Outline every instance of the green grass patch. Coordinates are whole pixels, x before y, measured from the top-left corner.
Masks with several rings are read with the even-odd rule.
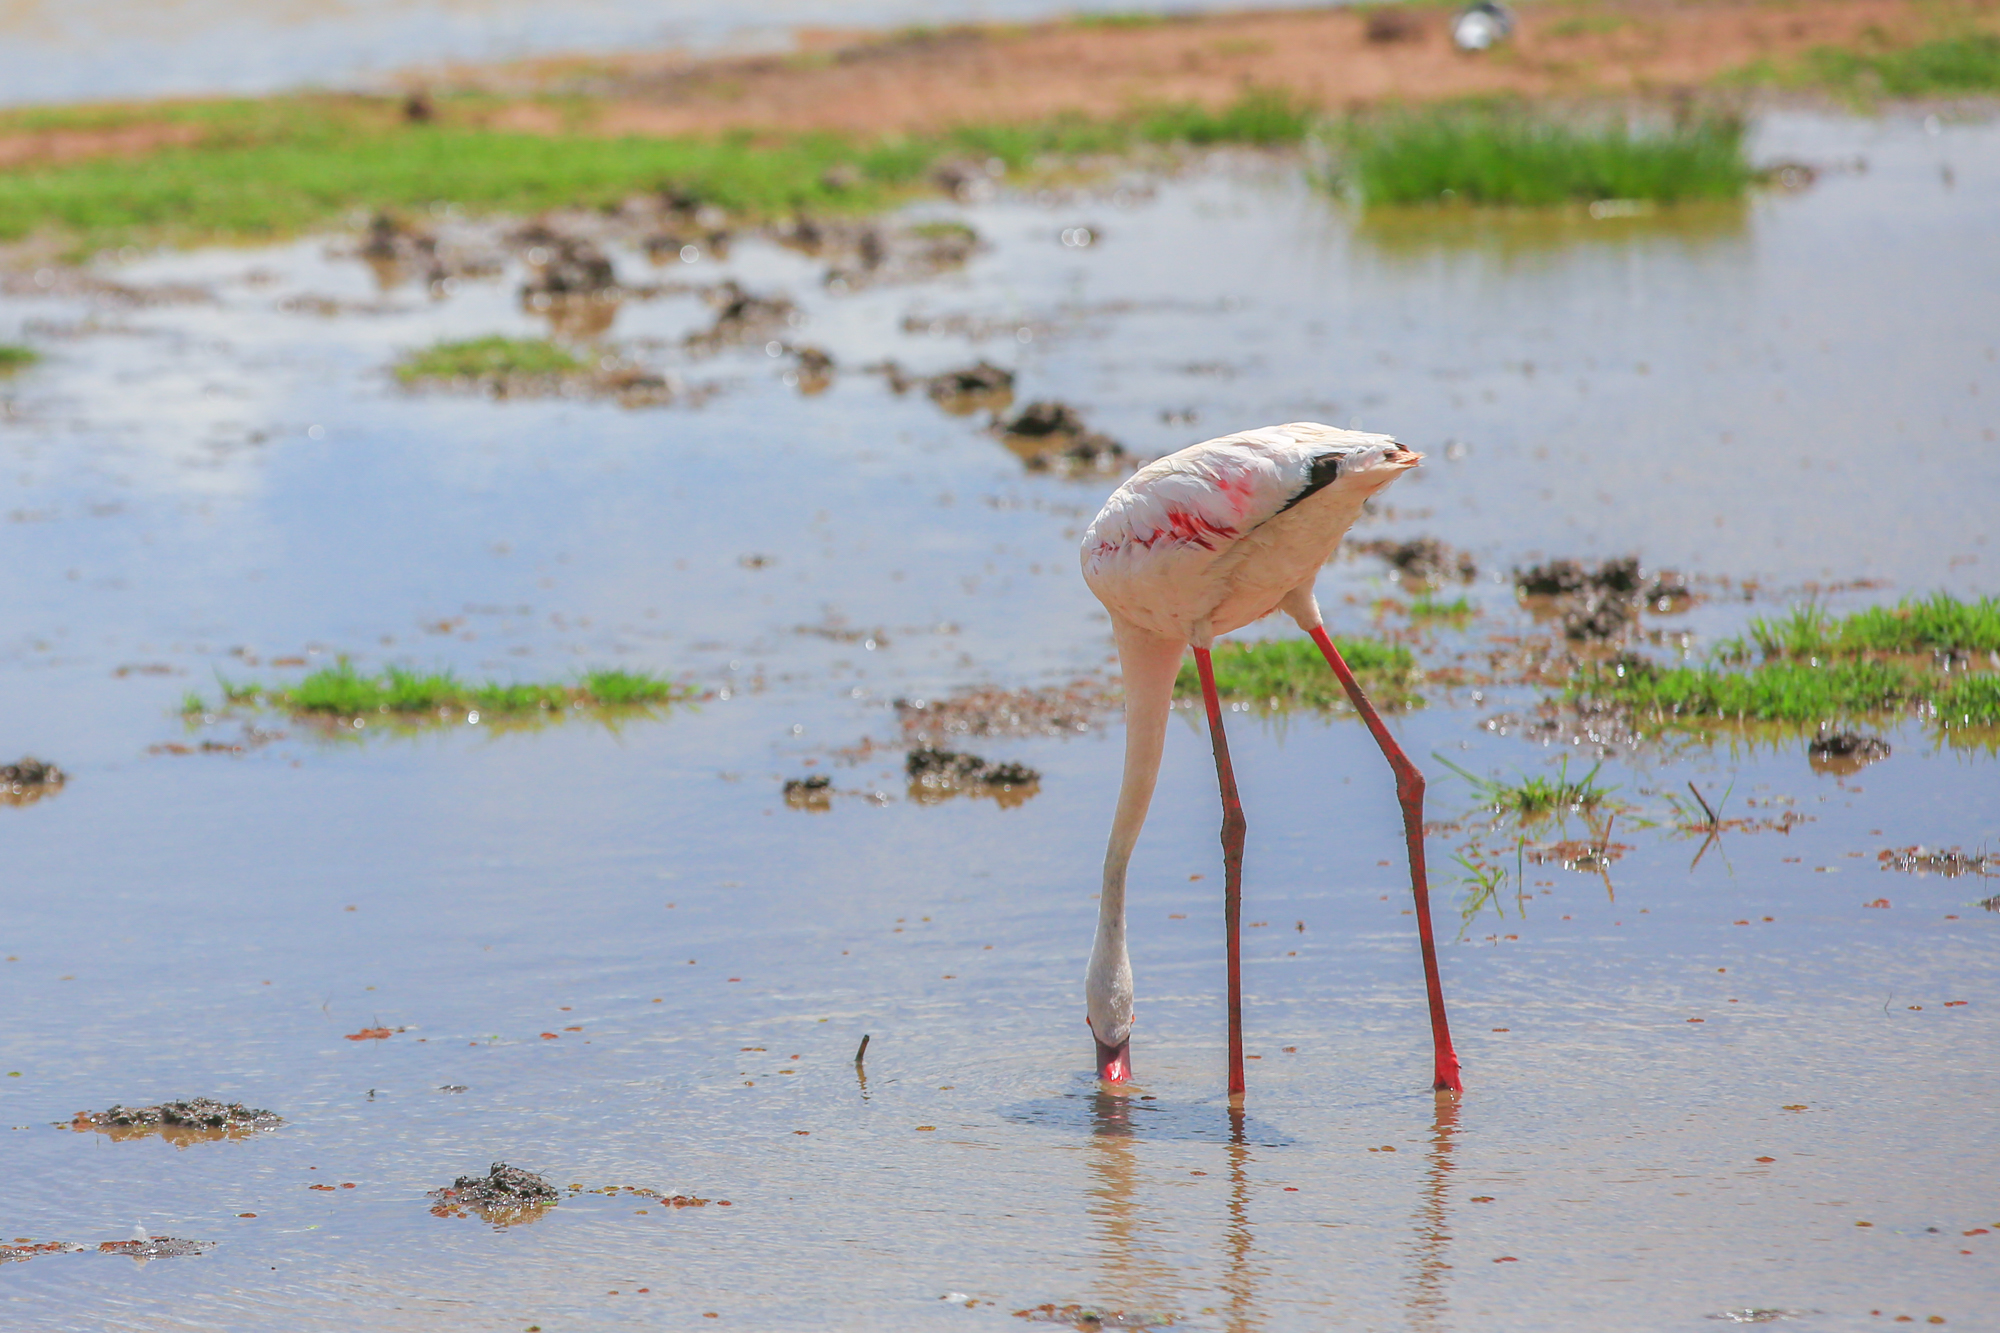
[[[199,128],[200,141],[143,153],[0,170],[0,241],[47,229],[74,238],[81,249],[136,242],[274,238],[339,221],[355,210],[420,209],[441,201],[476,211],[531,213],[557,207],[612,207],[633,194],[667,189],[700,198],[750,222],[804,212],[874,212],[922,189],[938,162],[976,152],[1022,168],[1047,157],[1126,151],[1145,144],[1296,143],[1310,126],[1311,109],[1279,93],[1252,89],[1223,109],[1160,105],[1103,121],[1070,116],[1025,125],[957,128],[930,135],[865,139],[826,133],[758,136],[743,132],[703,137],[602,137],[586,132],[593,109],[588,101],[554,102],[574,131],[544,135],[485,129],[478,122],[494,100],[470,96],[441,97],[435,123],[407,124],[397,99],[316,95],[43,112],[42,119],[70,126],[169,123]],[[13,113],[0,126],[33,124],[30,113]]]
[[[334,665],[312,672],[292,686],[267,686],[219,681],[226,705],[262,703],[292,713],[344,720],[384,714],[406,719],[439,714],[457,715],[474,713],[497,720],[574,709],[617,709],[669,703],[693,697],[693,688],[650,673],[593,669],[566,683],[514,684],[464,681],[450,671],[426,673],[391,666],[376,674],[364,673],[344,659]],[[212,711],[198,695],[191,693],[184,699],[183,712],[194,715]]]
[[[1965,602],[1943,591],[1924,599],[1904,599],[1892,607],[1871,607],[1836,619],[1814,603],[1803,604],[1778,617],[1752,619],[1747,636],[1719,644],[1717,655],[1725,660],[1745,660],[1757,652],[1767,659],[1826,659],[1874,654],[1992,653],[2000,650],[2000,598],[1986,597]]]
[[[0,343],[0,375],[10,374],[34,364],[40,360],[40,355],[33,348],[17,345]]]
[[[494,335],[475,339],[441,341],[407,356],[395,366],[395,377],[407,384],[425,381],[562,375],[584,370],[584,363],[566,348],[545,339],[516,339]]]
[[[1306,708],[1324,710],[1348,703],[1346,695],[1314,643],[1308,639],[1290,638],[1243,642],[1223,641],[1211,653],[1218,693],[1225,699],[1245,702],[1271,710]],[[1421,706],[1423,700],[1416,694],[1417,674],[1414,656],[1407,647],[1377,640],[1336,638],[1334,643],[1377,709],[1399,709]],[[1198,670],[1191,659],[1183,662],[1175,686],[1176,697],[1201,698]]]
[[[1622,200],[1669,203],[1739,197],[1753,181],[1740,120],[1714,117],[1653,129],[1637,129],[1620,121],[1582,126],[1546,120],[1520,107],[1455,106],[1356,119],[1334,135],[1341,161],[1338,184],[1368,206],[1452,203],[1536,208],[1583,202]]]
[[[1940,673],[1876,659],[1834,661],[1815,666],[1785,659],[1741,671],[1708,666],[1663,668],[1628,658],[1614,665],[1588,667],[1571,683],[1571,697],[1615,704],[1664,719],[1688,723],[1769,722],[1803,725],[1925,707],[1944,725],[1992,726],[2000,723],[2000,673]]]
[[[1567,772],[1569,756],[1564,755],[1556,775],[1523,776],[1511,781],[1475,775],[1434,752],[1432,757],[1471,784],[1480,802],[1499,812],[1511,814],[1522,820],[1532,820],[1560,811],[1579,811],[1595,809],[1606,800],[1614,789],[1600,786],[1594,780],[1601,767],[1601,762],[1577,779],[1569,779]]]
[[[1867,52],[1824,46],[1808,52],[1787,82],[1801,82],[1860,97],[1916,98],[2000,93],[2000,34],[1969,33],[1937,39],[1895,51]]]

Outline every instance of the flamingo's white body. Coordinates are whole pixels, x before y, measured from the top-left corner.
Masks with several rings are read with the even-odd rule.
[[[1210,671],[1209,650],[1215,638],[1282,609],[1318,642],[1397,771],[1411,842],[1413,880],[1422,910],[1421,778],[1393,744],[1327,637],[1313,592],[1315,577],[1370,497],[1421,460],[1389,438],[1305,422],[1237,433],[1191,446],[1142,468],[1112,495],[1082,540],[1083,577],[1111,614],[1123,672],[1127,731],[1124,774],[1105,859],[1098,926],[1086,979],[1087,1014],[1099,1047],[1100,1074],[1114,1082],[1129,1077],[1128,1041],[1133,1021],[1133,983],[1126,941],[1126,873],[1158,776],[1174,682],[1183,652],[1193,647],[1203,680],[1224,803],[1225,899],[1230,959],[1231,1093],[1243,1091],[1236,934],[1243,824]],[[1458,1088],[1456,1058],[1450,1054],[1426,917],[1422,923],[1441,1087]]]

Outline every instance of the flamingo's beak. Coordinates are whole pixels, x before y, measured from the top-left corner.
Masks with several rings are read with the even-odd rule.
[[[1421,463],[1425,456],[1420,453],[1398,446],[1390,451],[1385,458],[1385,462],[1393,466],[1404,468],[1414,467]]]
[[[1103,1082],[1117,1084],[1130,1082],[1129,1036],[1126,1041],[1114,1047],[1096,1040],[1098,1075]]]

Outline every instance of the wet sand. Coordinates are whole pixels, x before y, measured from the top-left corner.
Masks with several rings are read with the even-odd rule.
[[[618,307],[605,339],[711,393],[662,405],[405,391],[389,367],[434,338],[545,332],[521,259],[434,297],[410,278],[383,289],[348,237],[143,258],[98,270],[117,285],[0,294],[0,339],[33,343],[45,360],[0,384],[0,548],[18,591],[0,615],[0,752],[58,762],[62,789],[0,814],[8,855],[0,961],[9,1243],[86,1245],[0,1263],[0,1324],[25,1329],[623,1328],[1023,1328],[1014,1311],[1075,1304],[1195,1329],[1706,1329],[1782,1311],[1784,1328],[1979,1327],[1994,1298],[1993,1026],[2000,1002],[1990,878],[1884,870],[1882,850],[2000,844],[1992,749],[1889,719],[1890,756],[1849,774],[1815,769],[1802,736],[1606,746],[1624,853],[1602,873],[1532,863],[1491,902],[1463,886],[1451,855],[1487,834],[1465,785],[1431,764],[1438,926],[1468,1095],[1435,1102],[1392,792],[1364,733],[1343,716],[1230,714],[1250,832],[1246,953],[1251,1098],[1240,1122],[1224,1104],[1217,812],[1204,736],[1178,718],[1133,881],[1139,1087],[1122,1099],[1093,1089],[1079,986],[1122,739],[1114,719],[937,742],[1040,774],[1028,799],[921,801],[908,792],[909,707],[979,689],[1093,692],[1111,645],[1074,565],[1075,540],[1116,477],[1029,469],[987,427],[861,368],[892,357],[914,377],[988,360],[1145,458],[1245,422],[1314,418],[1392,431],[1430,456],[1355,537],[1445,540],[1479,565],[1465,629],[1410,627],[1407,587],[1373,554],[1336,561],[1321,584],[1338,631],[1410,634],[1440,682],[1394,723],[1408,751],[1502,776],[1595,760],[1599,745],[1522,734],[1538,690],[1480,676],[1490,655],[1536,627],[1507,572],[1551,556],[1679,569],[1704,600],[1642,619],[1645,652],[1696,651],[1809,594],[1836,611],[1939,588],[1990,593],[2000,135],[1991,123],[1778,115],[1759,128],[1759,159],[1866,164],[1730,211],[1458,229],[1357,221],[1286,158],[1223,153],[1178,176],[916,209],[985,239],[962,272],[831,290],[824,260],[755,237],[689,264],[609,247],[626,282],[683,279],[787,298],[836,369],[818,394],[762,343],[689,344],[716,316],[698,289]],[[238,754],[243,720],[183,723],[181,695],[345,655],[371,670],[390,663],[541,680],[605,664],[684,676],[709,698],[647,722],[332,735],[279,718]],[[274,1111],[284,1124],[222,1139],[75,1132],[75,1111],[197,1096]],[[533,1216],[434,1215],[432,1192],[499,1162],[545,1178],[561,1198]],[[1690,781],[1762,824],[1705,845],[1672,826],[1665,797]],[[96,1250],[138,1228],[215,1247],[136,1260]],[[784,781],[830,774],[827,809],[792,809]],[[1604,830],[1575,815],[1533,835],[1591,845]]]

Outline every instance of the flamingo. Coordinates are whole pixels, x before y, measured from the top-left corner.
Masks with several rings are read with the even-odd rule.
[[[1245,1092],[1241,1006],[1239,931],[1245,821],[1230,760],[1211,660],[1214,639],[1282,609],[1314,640],[1394,772],[1404,826],[1433,1037],[1435,1090],[1461,1091],[1459,1064],[1450,1039],[1430,919],[1423,844],[1423,776],[1398,746],[1325,630],[1314,594],[1315,577],[1370,497],[1422,460],[1391,437],[1302,422],[1249,430],[1190,446],[1140,469],[1112,494],[1082,539],[1083,578],[1110,613],[1123,674],[1126,726],[1124,769],[1104,862],[1098,922],[1084,988],[1101,1081],[1112,1085],[1129,1081],[1134,989],[1126,938],[1126,869],[1146,817],[1158,775],[1175,679],[1184,650],[1192,648],[1198,669],[1221,795],[1227,973],[1229,1093],[1234,1100]]]

